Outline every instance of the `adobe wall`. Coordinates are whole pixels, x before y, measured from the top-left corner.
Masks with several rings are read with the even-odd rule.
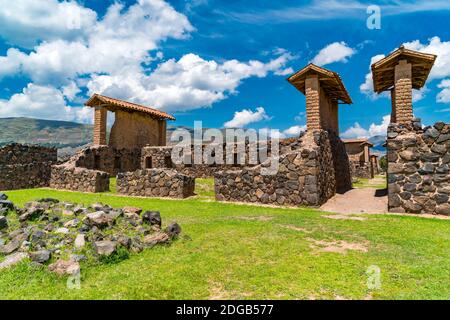
[[[406,125],[391,124],[388,128],[387,142],[388,176],[388,203],[390,212],[427,213],[450,215],[450,177],[449,173],[450,159],[450,124],[439,122],[433,125],[422,129],[419,119],[410,124]]]
[[[136,112],[128,112],[117,110],[115,113],[115,121],[110,132],[109,146],[116,149],[140,149],[145,146],[148,145],[162,146],[166,144],[166,122],[163,120],[158,120],[146,115]]]
[[[371,179],[375,176],[372,175],[374,174],[373,170],[372,165],[370,162],[350,161],[350,168],[351,176],[355,178],[360,178]]]
[[[148,170],[137,170],[133,172],[119,173],[117,177],[117,192],[121,194],[132,196],[155,197],[185,198],[194,195],[195,183],[195,178],[184,175],[173,169],[150,169]]]
[[[329,136],[326,131],[315,131],[302,136],[295,147],[280,156],[279,160],[280,164],[278,173],[274,175],[261,175],[262,167],[270,165],[269,161],[253,168],[246,168],[235,171],[220,171],[215,174],[215,184],[216,200],[221,201],[248,202],[279,205],[294,206],[302,205],[319,206],[324,203],[336,193],[336,183],[332,149]]]
[[[17,144],[10,144],[0,149],[0,190],[10,190],[43,187],[49,186],[51,166],[57,162],[57,149],[38,146],[32,146]]]

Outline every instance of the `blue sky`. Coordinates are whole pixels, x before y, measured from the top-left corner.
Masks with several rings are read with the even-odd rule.
[[[288,135],[297,134],[305,125],[305,97],[286,81],[287,76],[312,61],[340,74],[353,100],[353,105],[342,105],[339,112],[341,133],[344,137],[370,136],[385,132],[391,101],[383,96],[374,96],[370,89],[372,79],[368,75],[370,63],[404,44],[409,48],[440,55],[424,90],[415,93],[414,112],[427,125],[439,120],[450,122],[450,30],[447,26],[450,18],[450,3],[446,1],[340,1],[336,0],[314,1],[269,1],[171,0],[106,1],[91,0],[64,2],[53,0],[22,0],[12,1],[0,0],[0,117],[23,116],[84,122],[92,121],[91,110],[81,107],[89,95],[96,92],[153,106],[174,114],[178,120],[171,124],[191,126],[195,120],[202,120],[205,127],[241,126],[249,128],[276,128]],[[367,29],[367,6],[376,3],[381,9],[381,30]]]

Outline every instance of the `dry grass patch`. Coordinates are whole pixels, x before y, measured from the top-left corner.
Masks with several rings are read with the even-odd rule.
[[[310,243],[310,247],[314,250],[322,252],[332,252],[336,253],[345,254],[350,250],[359,251],[364,253],[368,252],[368,242],[366,241],[361,242],[357,243],[353,242],[348,242],[344,240],[339,240],[335,241],[329,240],[318,240],[311,238],[306,238]]]
[[[347,215],[342,215],[336,214],[338,215],[328,215],[322,216],[322,217],[330,219],[341,220],[348,220],[363,221],[367,220],[367,218],[355,216]]]

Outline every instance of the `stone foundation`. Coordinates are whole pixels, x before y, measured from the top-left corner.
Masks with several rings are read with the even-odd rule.
[[[8,190],[34,188],[41,187],[45,187],[49,186],[51,168],[52,164],[57,162],[57,149],[38,146],[30,146],[18,144],[10,144],[0,149],[0,190]]]
[[[336,193],[335,165],[333,159],[333,153],[328,133],[324,131],[317,131],[313,133],[308,133],[301,137],[299,141],[293,143],[291,148],[285,148],[286,153],[279,156],[280,164],[278,173],[274,175],[262,175],[261,170],[264,166],[268,166],[271,162],[266,162],[259,166],[236,171],[222,171],[215,174],[215,185],[216,199],[220,201],[252,202],[257,203],[293,206],[303,205],[312,206],[319,206],[324,203]],[[339,156],[345,158],[345,151]],[[344,166],[338,163],[337,167]],[[348,173],[347,182],[350,178]]]
[[[117,192],[121,194],[132,196],[155,197],[185,198],[194,195],[195,183],[195,178],[181,174],[175,170],[167,169],[146,169],[144,170],[137,170],[133,172],[123,173],[119,173],[117,177]]]
[[[388,127],[387,144],[389,207],[389,212],[426,213],[450,215],[450,203],[449,199],[450,191],[450,124],[439,122],[433,126],[422,129],[420,122],[416,121],[407,125],[392,124]]]
[[[52,166],[51,171],[50,187],[56,189],[60,189],[84,192],[102,192],[109,191],[109,175],[108,173],[96,170],[90,170],[85,168],[75,167],[69,163],[70,164],[65,164]]]

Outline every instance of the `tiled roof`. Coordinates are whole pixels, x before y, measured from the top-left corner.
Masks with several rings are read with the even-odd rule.
[[[367,139],[361,138],[359,139],[343,139],[341,140],[345,143],[354,143],[367,144],[372,147],[373,147],[373,144],[368,141]]]
[[[305,80],[307,76],[313,74],[318,75],[320,80],[321,86],[327,93],[330,97],[336,100],[339,100],[346,104],[352,104],[352,101],[340,77],[337,73],[315,65],[313,64],[309,64],[301,70],[290,76],[287,80],[300,91],[305,95]]]
[[[113,98],[105,96],[98,94],[94,94],[85,104],[86,106],[93,107],[101,105],[109,105],[112,112],[116,109],[121,109],[140,112],[148,114],[156,118],[163,119],[175,120],[175,118],[171,115],[162,111],[145,106]]]

